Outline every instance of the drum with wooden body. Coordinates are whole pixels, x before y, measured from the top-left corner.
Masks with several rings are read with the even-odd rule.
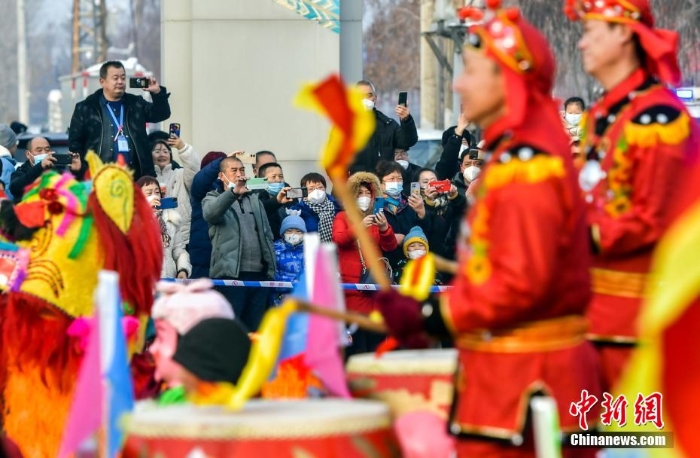
[[[352,394],[356,397],[382,400],[390,406],[394,418],[398,418],[402,414],[420,410],[427,410],[433,412],[446,421],[448,416],[453,396],[453,379],[457,363],[457,353],[455,349],[431,350],[411,350],[388,352],[377,358],[374,353],[355,355],[350,357],[346,366],[346,371]]]
[[[236,412],[228,411],[220,407],[200,407],[187,404],[160,407],[150,402],[138,405],[128,424],[128,434],[123,456],[127,458],[154,457],[181,458],[230,457],[323,458],[358,457],[399,457],[399,449],[392,429],[389,408],[382,402],[358,400],[320,399],[314,400],[276,401],[256,400],[248,402],[243,410]]]

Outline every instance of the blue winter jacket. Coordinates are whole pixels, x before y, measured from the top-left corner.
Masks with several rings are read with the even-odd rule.
[[[203,217],[202,202],[207,193],[221,186],[218,176],[222,159],[218,159],[213,161],[198,172],[195,176],[192,183],[190,193],[190,198],[192,211],[191,215],[190,236],[188,247],[192,269],[191,278],[208,278],[211,260],[212,251],[212,247],[208,232],[209,226]]]
[[[303,242],[296,246],[292,246],[283,240],[274,241],[274,248],[276,260],[275,281],[296,282],[299,278],[304,268],[304,247]],[[280,288],[275,291],[273,297],[275,305],[281,305],[284,295],[290,293],[289,289]]]

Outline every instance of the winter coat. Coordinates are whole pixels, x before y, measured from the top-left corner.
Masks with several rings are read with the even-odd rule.
[[[426,211],[426,218],[432,222],[432,230],[428,238],[431,253],[432,252],[448,259],[456,259],[456,243],[462,220],[467,208],[466,199],[463,195],[457,193],[453,199],[449,199],[446,206],[440,207],[435,205],[433,201],[426,199],[425,203]]]
[[[5,189],[5,193],[10,200],[13,200],[13,195],[10,189],[11,181],[12,174],[15,172],[17,163],[9,151],[4,147],[0,145],[0,180],[4,183]]]
[[[134,178],[138,180],[142,176],[155,176],[154,164],[148,142],[146,130],[146,123],[155,123],[163,121],[169,118],[171,113],[168,100],[169,96],[165,87],[161,86],[159,94],[151,94],[153,102],[148,102],[142,97],[127,93],[122,98],[124,109],[124,129],[128,140],[131,153],[131,166],[134,170]],[[113,145],[111,123],[111,119],[103,119],[103,112],[101,102],[103,98],[103,90],[99,89],[84,100],[76,104],[69,128],[69,150],[80,154],[83,161],[88,150],[94,150],[104,162],[114,162],[112,150]]]
[[[187,247],[192,265],[192,278],[208,278],[210,269],[212,249],[211,242],[209,235],[209,225],[204,219],[202,211],[202,201],[209,192],[221,186],[218,176],[222,159],[216,159],[196,173],[192,181],[190,192],[191,218],[189,236],[189,242]]]
[[[298,203],[290,207],[290,210],[296,210],[300,211],[300,217],[304,220],[306,227],[308,233],[318,232],[319,221],[319,217],[309,206],[305,200],[300,200]],[[327,193],[327,198],[334,204],[336,217],[342,209],[339,202],[334,197]]]
[[[180,270],[185,270],[189,278],[192,271],[192,267],[190,263],[189,254],[186,252],[182,229],[183,219],[179,212],[174,209],[163,210],[162,217],[166,224],[166,229],[170,239],[169,247],[164,247],[164,261],[162,269],[161,278],[175,278]]]
[[[272,195],[266,190],[253,191],[257,193],[263,203],[273,235],[275,241],[282,239],[280,232],[281,224],[282,220],[287,216],[286,210],[297,204],[293,203],[281,204],[277,201],[276,196]]]
[[[410,116],[399,125],[396,121],[388,117],[378,110],[373,109],[376,119],[376,125],[374,133],[363,150],[356,155],[354,163],[350,167],[350,174],[361,171],[375,173],[377,163],[381,160],[394,161],[395,148],[408,149],[417,143],[418,137],[416,126],[413,118]]]
[[[200,169],[200,159],[191,145],[187,144],[182,150],[174,149],[178,154],[180,159],[179,163],[183,167],[174,168],[172,163],[167,165],[163,168],[155,167],[156,177],[160,183],[164,183],[166,187],[166,197],[173,197],[178,199],[178,205],[177,210],[182,217],[182,223],[183,239],[186,246],[189,242],[190,236],[190,223],[192,210],[190,200],[190,191],[194,177]]]
[[[274,247],[276,262],[275,281],[296,282],[299,278],[304,269],[304,247],[303,243],[293,246],[287,243],[283,240],[274,241]],[[284,295],[289,293],[290,289],[281,289],[275,291],[274,298],[274,302],[277,306],[282,303]]]
[[[362,274],[362,261],[356,236],[345,211],[337,215],[333,225],[332,240],[337,246],[341,278],[344,283],[358,283]],[[374,174],[363,172],[358,172],[349,177],[348,184],[352,196],[358,196],[361,183],[368,183],[372,194],[370,206],[362,215],[364,217],[372,214],[375,196],[382,196],[379,180]],[[363,292],[344,290],[348,310],[368,314],[375,309],[374,297]],[[371,226],[366,229],[382,252],[391,252],[399,246],[391,226],[385,232],[381,233],[377,226]]]
[[[208,193],[202,203],[203,216],[209,225],[209,234],[212,244],[212,252],[210,270],[210,277],[215,278],[238,278],[240,269],[240,259],[242,251],[242,241],[238,218],[232,207],[238,198],[232,191],[215,190]],[[272,234],[263,205],[258,196],[250,192],[241,197],[250,199],[256,226],[256,231],[263,258],[263,264],[266,268],[266,277],[273,280],[275,273],[275,259]]]

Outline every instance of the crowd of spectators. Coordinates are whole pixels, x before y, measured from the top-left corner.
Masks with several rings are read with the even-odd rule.
[[[163,121],[169,117],[168,92],[151,78],[147,90],[153,102],[125,93],[124,68],[117,62],[107,62],[100,71],[102,88],[76,106],[69,132],[72,161],[67,169],[81,180],[87,168],[84,159],[87,150],[94,149],[104,161],[118,161],[133,168],[137,184],[153,207],[153,214],[161,228],[164,253],[163,278],[205,278],[250,281],[297,281],[303,272],[304,234],[317,232],[321,241],[336,243],[342,282],[357,283],[367,280],[367,267],[355,231],[345,211],[341,202],[335,198],[323,173],[306,173],[298,183],[289,183],[274,151],[259,150],[248,174],[241,152],[227,153],[214,150],[203,155],[175,133],[158,131],[146,134],[145,123]],[[397,283],[407,262],[432,252],[449,260],[455,260],[463,217],[473,200],[487,156],[469,129],[469,120],[460,115],[457,124],[445,130],[442,139],[443,150],[434,170],[411,163],[411,148],[418,140],[416,125],[406,104],[395,107],[398,122],[374,108],[378,93],[370,81],[360,81],[357,87],[365,93],[364,106],[376,115],[376,130],[365,148],[359,152],[349,170],[348,185],[360,211],[364,226],[382,253],[388,278]],[[45,171],[55,167],[56,158],[47,139],[38,136],[27,144],[25,163],[17,167],[11,158],[16,148],[16,137],[8,126],[0,125],[0,182],[9,198],[19,200],[25,189]],[[247,287],[219,287],[220,292],[231,302],[235,313],[252,331],[257,328],[267,307],[280,304],[288,290]],[[573,156],[578,155],[581,115],[586,106],[581,98],[570,98],[562,108],[562,125],[571,136]],[[345,290],[347,309],[368,315],[375,309],[372,293]],[[384,337],[357,331],[349,353],[371,351]],[[265,189],[248,189],[249,178],[265,178]],[[448,283],[449,277],[437,277],[436,284]]]

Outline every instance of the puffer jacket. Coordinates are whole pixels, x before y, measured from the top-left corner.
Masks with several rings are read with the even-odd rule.
[[[238,197],[230,191],[215,190],[208,193],[202,203],[203,216],[209,225],[209,234],[212,244],[212,252],[210,270],[210,277],[215,278],[237,278],[240,270],[240,260],[242,249],[242,239],[240,235],[240,225],[236,214],[232,207]],[[250,192],[241,197],[249,199],[254,215],[259,243],[261,248],[267,278],[273,279],[275,275],[275,258],[272,232],[266,216],[263,204],[255,193]]]
[[[190,238],[190,225],[192,210],[190,199],[190,191],[194,177],[200,169],[200,159],[198,155],[191,145],[187,144],[182,150],[174,149],[179,156],[182,167],[178,168],[174,168],[172,163],[162,168],[155,166],[156,177],[160,183],[164,183],[166,187],[166,196],[177,198],[178,202],[177,212],[182,216],[182,223],[183,239],[186,246],[189,242]]]
[[[184,270],[189,278],[193,269],[190,263],[189,255],[186,250],[182,232],[183,217],[174,209],[163,210],[162,217],[165,222],[167,233],[170,238],[170,242],[168,247],[164,247],[164,260],[161,274],[161,278],[172,278],[176,277],[179,271]]]
[[[131,164],[134,170],[134,178],[138,180],[142,176],[155,176],[155,171],[146,131],[146,123],[155,123],[163,121],[169,118],[171,113],[168,100],[169,96],[165,87],[161,85],[159,94],[151,94],[153,102],[148,102],[142,97],[127,93],[121,98],[124,104],[125,130],[132,153]],[[69,151],[81,154],[83,161],[88,150],[93,150],[101,157],[104,162],[114,162],[109,148],[113,145],[109,119],[103,119],[102,106],[100,102],[103,96],[103,90],[99,89],[84,100],[76,104],[69,128]]]
[[[303,243],[293,246],[287,243],[283,240],[277,240],[274,245],[276,260],[276,266],[275,281],[296,282],[299,278],[304,269],[304,247]],[[290,289],[277,289],[273,297],[275,305],[279,305],[283,302],[284,295],[289,293]]]
[[[337,246],[340,272],[343,283],[358,283],[361,277],[363,267],[356,235],[345,210],[337,215],[333,225],[332,240]],[[368,183],[372,195],[369,209],[361,213],[363,217],[370,215],[373,211],[375,197],[382,195],[379,180],[373,173],[359,172],[349,177],[348,182],[351,195],[357,196],[362,183]],[[375,302],[373,296],[360,291],[344,291],[348,310],[368,314],[375,309]],[[380,232],[377,226],[371,226],[367,228],[371,237],[383,252],[391,252],[397,249],[398,245],[393,229],[389,226],[386,232]]]

